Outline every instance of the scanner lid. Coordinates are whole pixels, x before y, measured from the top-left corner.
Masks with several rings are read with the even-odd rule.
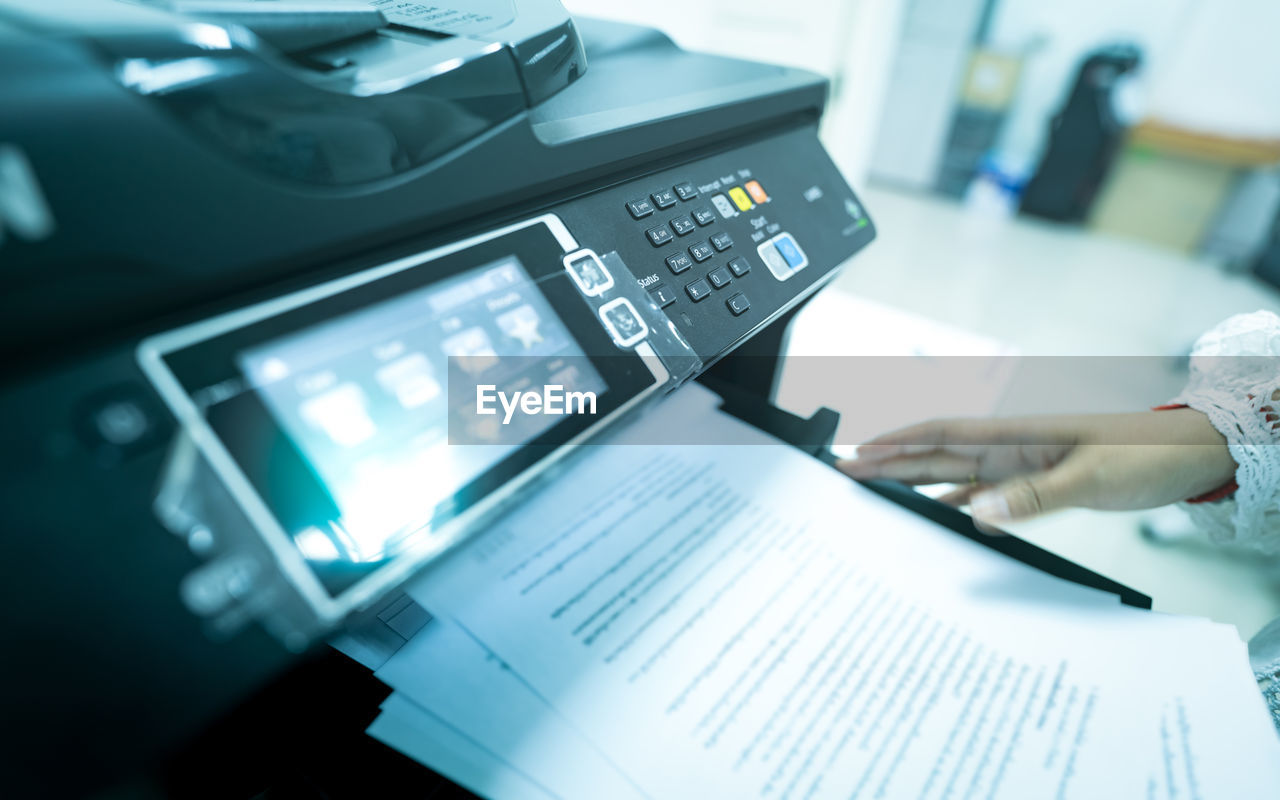
[[[0,20],[46,38],[84,45],[122,87],[159,105],[209,143],[271,176],[314,184],[344,186],[397,176],[436,159],[555,94],[583,75],[586,59],[576,27],[558,0],[482,0],[425,5],[376,0],[156,0],[148,3],[75,1],[53,7],[16,0],[0,0]]]

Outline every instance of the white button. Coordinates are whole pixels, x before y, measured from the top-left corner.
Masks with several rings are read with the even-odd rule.
[[[645,338],[648,332],[647,326],[628,299],[620,297],[603,304],[599,310],[599,317],[615,342],[619,347],[628,348],[636,344]]]
[[[716,194],[710,199],[723,218],[730,218],[736,216],[738,212],[734,208],[727,197],[722,194]]]
[[[786,259],[778,252],[771,239],[759,245],[757,251],[762,261],[777,280],[784,281],[794,274]]]
[[[566,255],[563,259],[563,265],[583,294],[589,297],[599,297],[614,286],[613,278],[596,253],[589,249],[582,249]]]

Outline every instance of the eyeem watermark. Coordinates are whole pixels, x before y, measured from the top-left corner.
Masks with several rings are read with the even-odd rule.
[[[498,415],[500,405],[503,416],[502,425],[510,423],[517,410],[526,415],[561,416],[575,414],[596,414],[597,393],[590,391],[565,391],[564,386],[557,384],[545,385],[541,391],[522,391],[506,392],[498,391],[495,384],[478,384],[476,388],[476,415]]]

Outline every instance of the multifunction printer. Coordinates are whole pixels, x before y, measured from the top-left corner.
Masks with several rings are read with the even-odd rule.
[[[99,792],[149,774],[152,785],[217,795],[289,782],[264,773],[328,775],[328,796],[375,791],[381,775],[415,770],[361,732],[379,698],[376,680],[326,642],[392,651],[428,619],[399,589],[555,476],[582,445],[690,380],[705,379],[768,402],[788,320],[876,231],[866,211],[817,139],[828,84],[797,69],[685,52],[655,30],[570,18],[555,0],[482,0],[448,3],[187,0],[0,3],[0,344],[4,480],[0,490],[8,547],[3,569],[5,784],[55,794]],[[513,428],[463,414],[478,387],[497,393],[531,385],[559,387],[594,407]],[[301,767],[306,748],[324,768]]]

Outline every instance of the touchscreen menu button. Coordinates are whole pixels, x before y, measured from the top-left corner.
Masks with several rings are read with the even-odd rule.
[[[589,297],[599,296],[614,286],[613,278],[596,253],[589,249],[582,249],[564,257],[563,262],[565,268],[583,294]]]
[[[606,303],[599,309],[600,318],[614,341],[619,347],[628,348],[644,339],[648,332],[647,327],[628,299],[620,297]]]

